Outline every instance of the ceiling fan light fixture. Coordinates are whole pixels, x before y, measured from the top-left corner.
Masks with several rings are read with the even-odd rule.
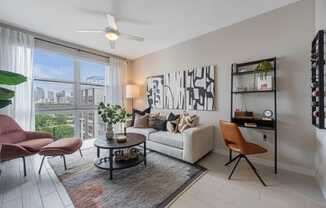
[[[119,33],[117,31],[110,29],[111,30],[107,30],[105,35],[108,40],[113,41],[117,40],[119,37]]]

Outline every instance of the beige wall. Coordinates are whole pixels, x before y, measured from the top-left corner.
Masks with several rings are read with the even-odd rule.
[[[326,130],[316,129],[317,146],[316,157],[316,161],[315,159],[317,173],[316,174],[319,184],[324,195],[325,197],[326,195]],[[326,30],[326,1],[324,0],[316,0],[315,8],[316,8],[315,18],[316,28],[316,32],[321,29]]]
[[[305,0],[247,20],[239,23],[207,34],[163,50],[137,59],[131,62],[131,71],[129,75],[129,81],[144,86],[146,77],[152,75],[157,75],[166,72],[184,69],[190,66],[199,66],[205,64],[213,64],[217,66],[216,86],[217,92],[216,96],[217,110],[212,112],[196,112],[200,117],[202,123],[211,123],[217,126],[217,122],[222,119],[229,120],[230,110],[230,65],[235,62],[241,62],[274,56],[278,57],[278,69],[277,74],[278,90],[279,140],[278,151],[280,166],[309,174],[314,174],[315,132],[311,125],[310,112],[310,91],[309,84],[310,80],[309,59],[310,44],[315,30],[314,15],[314,1]],[[268,137],[265,143],[262,138],[262,132],[253,130],[249,131],[244,130],[247,138],[268,148],[270,153],[255,160],[271,165],[274,142],[272,134],[267,132]],[[272,100],[265,96],[252,96],[245,99],[254,105],[248,105],[248,110],[255,110],[262,113],[264,103],[269,107]],[[221,140],[218,128],[216,128],[216,151],[224,151],[225,148]],[[143,107],[147,100],[143,97],[136,100],[136,106]],[[169,31],[169,35],[173,35],[173,31]]]

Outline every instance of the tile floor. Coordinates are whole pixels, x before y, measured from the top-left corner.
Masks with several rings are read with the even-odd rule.
[[[183,193],[170,207],[176,208],[190,208],[194,207],[199,208],[211,207],[232,208],[244,208],[248,207],[253,208],[257,207],[272,208],[319,208],[326,207],[326,203],[322,196],[317,184],[314,178],[286,171],[280,170],[279,175],[275,176],[270,167],[257,166],[259,171],[264,179],[267,183],[269,187],[263,187],[253,174],[246,163],[242,161],[235,173],[232,180],[228,181],[226,178],[232,167],[224,167],[223,164],[227,159],[226,157],[213,153],[201,161],[201,164],[208,169],[207,173],[203,176],[190,188]],[[2,171],[0,178],[0,207],[3,208],[64,208],[70,208],[74,207],[67,193],[47,163],[46,162],[42,174],[38,175],[38,169],[40,161],[40,157],[35,156],[27,158],[28,176],[23,178],[22,160],[15,160],[8,162],[0,163],[0,167]]]

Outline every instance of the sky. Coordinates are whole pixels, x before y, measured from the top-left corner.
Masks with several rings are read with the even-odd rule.
[[[63,81],[74,81],[74,58],[68,55],[51,52],[43,49],[35,49],[34,56],[34,72],[33,74],[34,78],[45,79],[51,79]],[[93,76],[97,76],[105,78],[105,65],[97,63],[84,60],[80,60],[80,74],[81,82],[86,82],[87,78]],[[53,91],[55,92],[64,90],[68,92],[73,90],[73,84],[68,84],[52,83],[36,81],[34,86],[42,87],[46,91]]]

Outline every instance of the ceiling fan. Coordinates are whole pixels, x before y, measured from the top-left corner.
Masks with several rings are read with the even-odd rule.
[[[78,30],[75,32],[86,33],[103,33],[108,40],[109,40],[111,48],[114,49],[115,47],[115,43],[120,37],[123,38],[129,39],[141,42],[145,40],[143,39],[145,38],[137,36],[124,33],[120,32],[118,29],[114,16],[107,14],[106,17],[108,22],[108,26],[103,30]]]

